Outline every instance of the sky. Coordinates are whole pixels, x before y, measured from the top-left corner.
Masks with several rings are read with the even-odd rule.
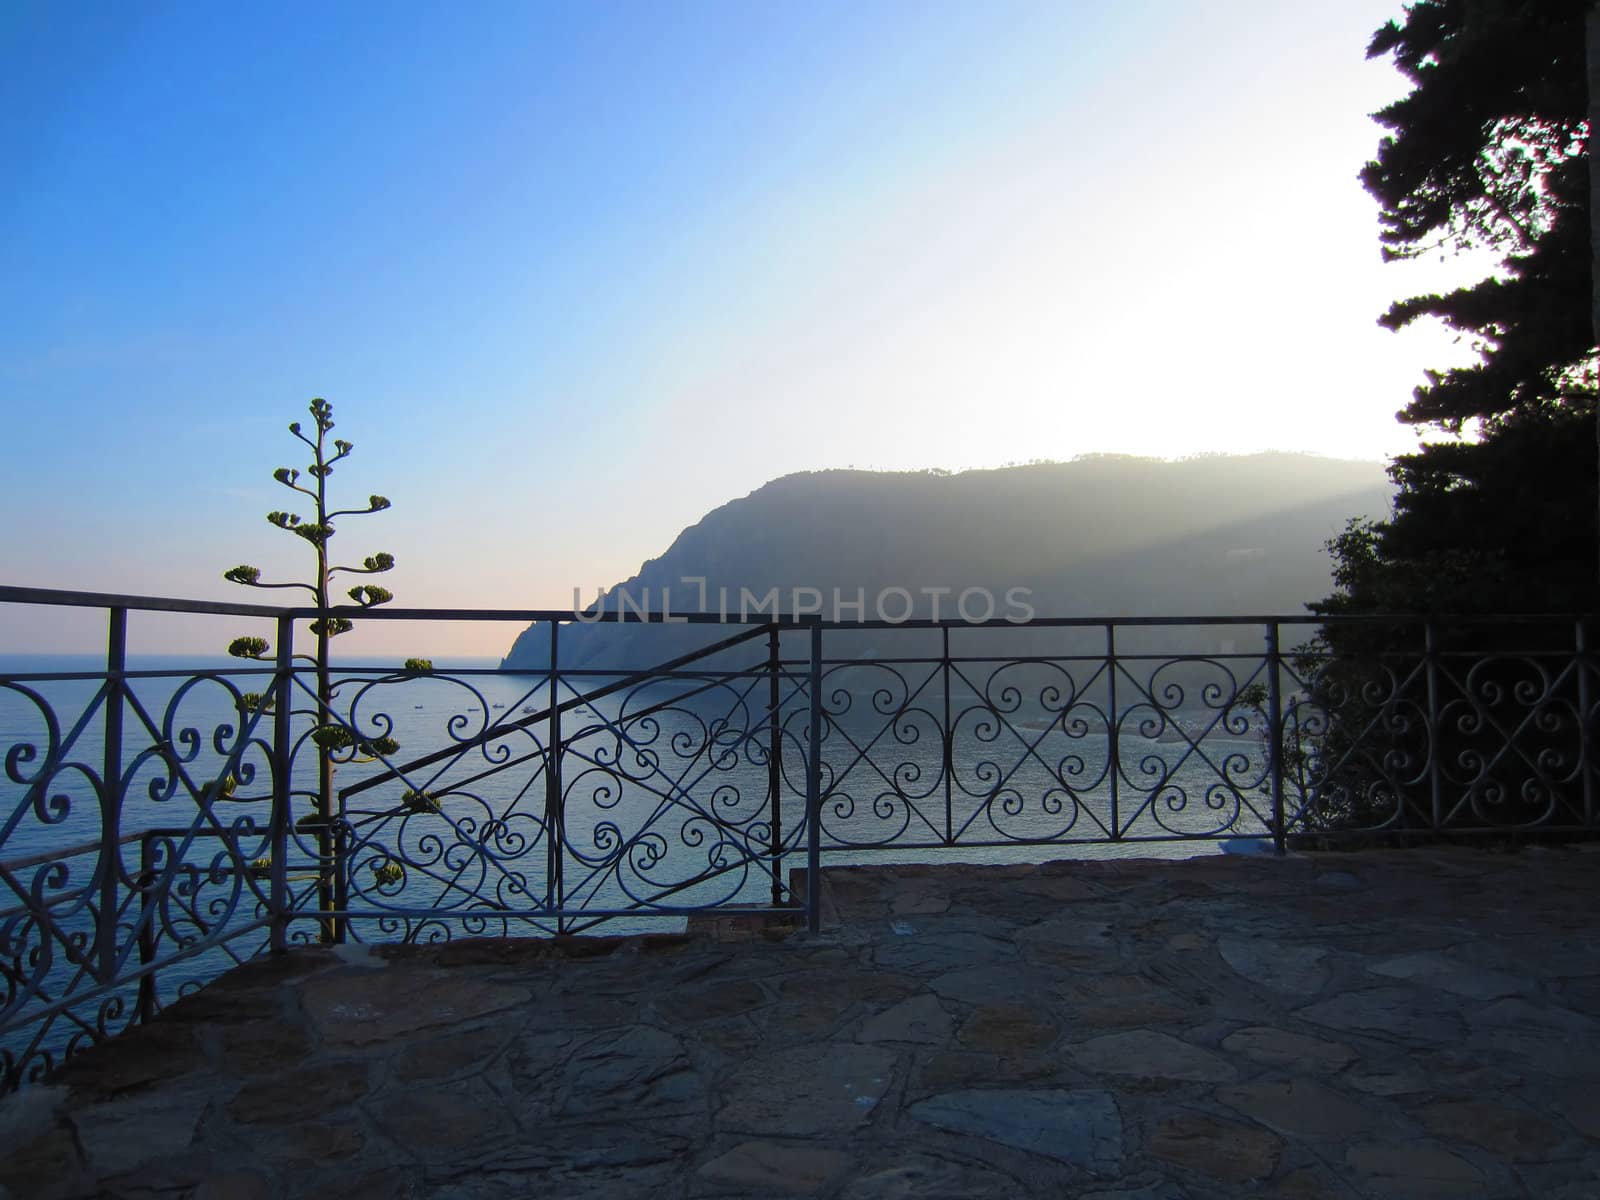
[[[1463,262],[1381,263],[1375,205],[1355,179],[1380,137],[1368,114],[1404,90],[1391,66],[1363,58],[1372,30],[1400,12],[1398,0],[1283,5],[1282,0],[795,3],[239,4],[17,0],[0,7],[0,467],[8,518],[0,529],[3,583],[239,601],[281,600],[224,583],[222,570],[245,561],[278,578],[304,577],[305,547],[262,520],[290,499],[270,473],[307,461],[285,429],[320,395],[356,451],[330,481],[339,496],[387,495],[389,512],[343,523],[335,544],[353,558],[387,549],[399,564],[383,581],[407,607],[560,607],[630,575],[707,511],[788,472],[838,467],[956,470],[1112,451],[1159,456],[1283,449],[1376,460],[1415,446],[1418,435],[1393,418],[1423,374],[1465,354],[1439,329],[1386,333],[1374,321],[1392,299],[1473,277]],[[0,650],[75,648],[104,618],[14,607],[0,614]],[[222,624],[145,617],[134,644],[150,650],[226,643]],[[467,626],[427,633],[433,653],[502,654],[515,627]],[[351,636],[383,652],[419,632],[377,627]]]

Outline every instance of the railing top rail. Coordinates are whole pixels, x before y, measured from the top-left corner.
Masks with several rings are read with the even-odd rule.
[[[1495,614],[1400,613],[1319,615],[1311,614],[1178,615],[1164,616],[1035,616],[1021,622],[999,618],[972,622],[959,618],[910,618],[900,621],[877,619],[849,620],[825,619],[815,614],[772,614],[753,610],[747,614],[708,612],[606,612],[578,617],[570,610],[525,610],[378,608],[344,605],[330,608],[331,616],[363,620],[507,620],[562,623],[685,624],[772,626],[788,629],[852,630],[1057,628],[1164,627],[1357,624],[1500,623],[1535,625],[1600,619],[1600,614],[1567,613]],[[319,616],[314,607],[288,610],[297,619]]]
[[[759,610],[746,613],[605,611],[579,616],[570,609],[407,608],[336,605],[327,610],[332,616],[363,620],[436,621],[440,620],[644,624],[700,624],[867,630],[1050,627],[1118,627],[1372,624],[1393,623],[1465,623],[1532,624],[1600,620],[1600,613],[1556,612],[1511,614],[1402,612],[1347,614],[1238,614],[1034,616],[1022,622],[998,618],[973,623],[959,618],[911,618],[904,620],[827,620],[816,614],[774,614]],[[314,619],[321,611],[309,606],[281,606],[6,585],[0,585],[0,603],[10,603],[228,615]]]
[[[67,607],[113,608],[147,611],[178,612],[275,618],[283,613],[283,608],[268,605],[94,592],[89,592],[7,585],[0,585],[0,602]]]

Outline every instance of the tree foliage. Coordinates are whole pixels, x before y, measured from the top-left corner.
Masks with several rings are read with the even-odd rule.
[[[1336,559],[1336,593],[1312,608],[1325,612],[1361,610],[1538,611],[1594,607],[1600,591],[1596,586],[1595,362],[1591,304],[1584,22],[1589,0],[1417,0],[1373,36],[1368,56],[1391,56],[1413,88],[1374,116],[1387,132],[1360,178],[1380,205],[1380,238],[1386,259],[1468,250],[1493,251],[1499,267],[1481,281],[1452,291],[1400,299],[1379,320],[1392,329],[1433,317],[1471,341],[1477,361],[1427,375],[1398,419],[1462,437],[1432,442],[1393,462],[1397,497],[1391,520],[1353,528],[1329,545]]]
[[[1452,291],[1399,299],[1378,320],[1393,330],[1430,317],[1461,334],[1475,351],[1475,362],[1428,372],[1398,419],[1448,435],[1393,460],[1396,502],[1387,522],[1352,522],[1332,543],[1335,592],[1311,607],[1319,613],[1513,614],[1589,611],[1597,607],[1596,384],[1591,284],[1585,26],[1589,0],[1415,0],[1371,39],[1369,57],[1390,56],[1413,87],[1374,117],[1386,132],[1360,178],[1380,205],[1380,240],[1386,260],[1475,250],[1497,263],[1484,279]],[[1314,736],[1293,741],[1316,781],[1308,823],[1314,828],[1426,828],[1444,821],[1506,827],[1545,821],[1558,805],[1573,731],[1559,714],[1577,707],[1568,682],[1545,696],[1533,655],[1571,653],[1572,629],[1471,617],[1445,622],[1330,623],[1295,662]],[[1505,754],[1501,730],[1518,730],[1518,754]],[[1537,720],[1527,714],[1531,702],[1546,705]]]
[[[1391,22],[1374,34],[1368,56],[1390,55],[1414,88],[1375,116],[1388,132],[1360,178],[1380,204],[1381,240],[1386,258],[1409,258],[1438,249],[1488,249],[1501,256],[1501,271],[1470,287],[1397,301],[1380,320],[1395,330],[1428,315],[1471,337],[1482,361],[1429,376],[1401,417],[1414,424],[1434,423],[1456,432],[1473,419],[1493,418],[1511,409],[1560,402],[1590,351],[1586,131],[1587,94],[1582,32],[1587,0],[1420,0],[1408,7],[1404,23]]]

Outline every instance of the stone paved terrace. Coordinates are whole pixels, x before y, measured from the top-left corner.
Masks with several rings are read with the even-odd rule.
[[[587,943],[485,942],[361,952],[301,951],[238,971],[0,1106],[0,1177],[11,1196],[374,1197],[922,1197],[1165,1198],[1471,1196],[1572,1200],[1600,1195],[1600,949],[1595,933],[1595,855],[1573,849],[1430,850],[1261,858],[1059,863],[1031,868],[861,867],[824,872],[827,919],[821,936],[719,919],[689,935]]]

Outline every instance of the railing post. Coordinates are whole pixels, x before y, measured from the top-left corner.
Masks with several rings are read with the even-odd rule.
[[[1106,640],[1106,666],[1109,692],[1108,699],[1108,752],[1111,789],[1111,839],[1115,841],[1121,838],[1119,781],[1120,773],[1120,719],[1117,709],[1116,648],[1114,623],[1107,622],[1105,626]]]
[[[269,822],[269,885],[270,947],[275,954],[286,951],[291,906],[287,878],[292,819],[292,747],[293,729],[291,721],[294,623],[287,615],[277,619],[276,639],[277,655],[271,693],[273,721],[273,791]]]
[[[941,626],[942,646],[941,663],[943,690],[943,762],[945,805],[945,843],[950,844],[953,840],[953,772],[954,766],[953,743],[954,732],[951,725],[951,704],[950,700],[951,664],[948,626]]]
[[[1583,823],[1586,830],[1593,830],[1595,826],[1594,781],[1594,765],[1592,749],[1592,723],[1590,711],[1591,698],[1586,623],[1581,618],[1575,622],[1575,647],[1578,690],[1579,765],[1583,800]]]
[[[317,883],[320,941],[325,944],[339,944],[344,940],[341,920],[331,914],[338,909],[336,878],[343,869],[337,857],[341,842],[336,830],[335,794],[333,788],[333,751],[330,746],[316,741],[318,768],[317,797],[316,801],[318,846]],[[317,637],[315,727],[330,732],[343,723],[338,720],[333,706],[334,694],[330,664],[329,637],[320,633]],[[328,620],[325,610],[318,620]]]
[[[1434,622],[1430,619],[1424,622],[1424,646],[1427,698],[1427,738],[1426,743],[1430,783],[1431,828],[1435,831],[1442,829],[1444,822],[1442,783],[1440,776],[1439,753],[1440,734],[1437,671],[1437,648]],[[1400,799],[1400,811],[1404,812],[1404,800]]]
[[[157,1000],[154,974],[150,969],[156,957],[155,913],[150,892],[155,880],[150,863],[150,836],[144,833],[139,839],[140,869],[139,877],[140,899],[140,920],[138,940],[138,954],[141,971],[138,984],[136,1005],[140,1024],[151,1021],[156,1014]]]
[[[809,739],[806,787],[807,791],[807,921],[809,932],[816,933],[820,928],[820,851],[821,789],[821,700],[822,630],[819,620],[813,619],[810,630],[809,691]]]
[[[1271,817],[1275,852],[1279,856],[1286,854],[1286,835],[1283,788],[1283,747],[1284,733],[1281,706],[1280,681],[1280,631],[1276,622],[1269,622],[1266,633],[1266,667],[1268,674],[1268,729],[1267,750],[1269,761],[1272,813]]]
[[[350,870],[348,832],[344,816],[344,796],[336,792],[338,800],[338,811],[332,828],[334,857],[333,890],[333,900],[335,911],[342,914],[349,910],[349,874]],[[348,918],[342,915],[334,918],[335,942],[340,945],[347,941],[350,924]]]
[[[547,852],[546,908],[555,914],[556,932],[565,932],[561,912],[564,901],[562,873],[564,835],[562,815],[561,754],[561,709],[558,680],[558,646],[559,622],[550,620],[549,677],[549,717],[546,756],[546,793],[545,816]]]
[[[118,899],[121,870],[120,837],[122,794],[122,776],[121,765],[125,686],[127,609],[113,606],[109,611],[104,702],[105,724],[102,770],[101,838],[98,866],[98,907],[94,948],[98,977],[102,983],[111,983],[115,976],[117,963],[116,939]]]
[[[769,760],[768,781],[770,812],[771,896],[773,908],[779,907],[783,902],[782,860],[781,762],[782,742],[780,703],[780,680],[781,664],[779,627],[775,623],[768,630],[768,668]]]

